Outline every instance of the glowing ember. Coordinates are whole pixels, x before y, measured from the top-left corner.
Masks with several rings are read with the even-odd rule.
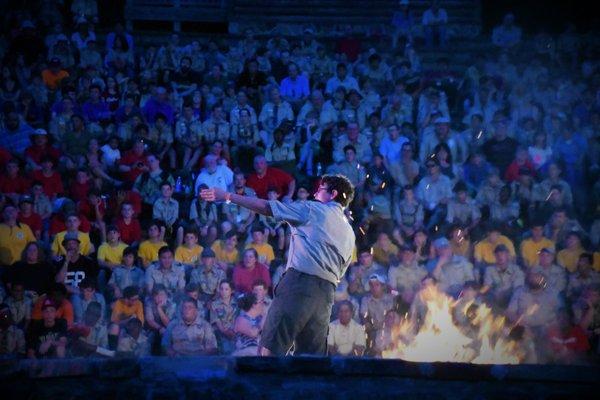
[[[431,286],[420,292],[415,301],[425,305],[427,309],[424,317],[419,322],[416,316],[410,319],[405,319],[392,330],[392,345],[387,349],[383,351],[383,358],[400,358],[408,361],[423,362],[461,362],[481,364],[518,364],[524,358],[515,343],[507,339],[504,317],[497,317],[493,315],[490,308],[484,305],[472,308],[473,302],[458,302],[443,293],[439,292],[435,286]],[[464,316],[468,326],[459,327],[453,317],[453,311]]]

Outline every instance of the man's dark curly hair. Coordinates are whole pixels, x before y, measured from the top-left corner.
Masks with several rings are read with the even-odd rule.
[[[336,190],[338,194],[333,200],[339,203],[344,207],[346,207],[352,202],[354,195],[354,188],[352,184],[346,176],[339,174],[333,175],[324,175],[321,179],[321,184],[326,184],[330,193],[334,190]]]

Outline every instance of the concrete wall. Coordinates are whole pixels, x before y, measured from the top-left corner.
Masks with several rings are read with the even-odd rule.
[[[222,357],[174,358],[153,357],[141,359],[85,359],[0,361],[0,399],[128,399],[304,399],[448,399],[497,399],[501,398],[574,399],[598,398],[600,367],[526,366],[483,366],[459,364],[436,364],[411,363],[395,360],[294,357],[284,358],[242,358],[238,359]]]

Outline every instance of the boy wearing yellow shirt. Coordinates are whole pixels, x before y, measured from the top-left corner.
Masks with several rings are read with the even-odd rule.
[[[566,248],[558,252],[557,257],[557,263],[572,273],[576,271],[579,258],[585,251],[581,244],[581,240],[579,232],[575,231],[568,232],[566,239]]]
[[[202,246],[198,245],[198,236],[196,231],[192,230],[186,230],[184,236],[184,243],[178,246],[175,252],[175,260],[185,265],[193,266],[198,264],[200,260],[200,256],[203,250]]]
[[[66,251],[62,243],[63,243],[65,236],[69,233],[73,235],[77,234],[77,237],[80,242],[80,254],[86,256],[94,252],[94,247],[90,240],[89,234],[79,231],[80,221],[79,217],[75,214],[71,214],[66,217],[65,222],[66,230],[55,235],[51,248],[52,254],[54,256],[62,256],[66,255]]]
[[[491,226],[488,230],[487,237],[475,245],[474,254],[475,261],[479,263],[491,264],[495,264],[496,260],[494,251],[496,247],[501,244],[506,246],[512,259],[516,256],[514,245],[511,240],[507,237],[501,234],[499,228],[495,226]]]
[[[0,223],[0,266],[8,266],[19,260],[24,249],[29,242],[35,242],[36,238],[28,225],[17,222],[18,211],[13,205],[6,205],[3,212],[4,223]]]
[[[215,241],[211,247],[211,249],[215,252],[216,258],[217,263],[221,269],[225,270],[229,267],[233,267],[237,263],[239,259],[239,252],[237,248],[238,240],[236,232],[230,231],[225,234],[225,238],[222,240]]]
[[[553,241],[545,237],[543,233],[544,229],[544,225],[542,221],[532,223],[531,230],[531,237],[522,241],[520,248],[520,254],[526,267],[533,267],[539,264],[539,252],[544,248],[554,248],[555,244]]]
[[[111,323],[108,334],[109,346],[111,349],[115,349],[117,344],[119,334],[121,329],[127,322],[133,318],[138,318],[143,324],[144,320],[144,312],[143,305],[140,299],[140,289],[136,286],[128,286],[123,291],[123,298],[117,300],[114,305],[111,316]]]
[[[153,262],[158,260],[158,252],[160,248],[168,244],[162,240],[165,230],[164,225],[159,221],[154,220],[148,228],[148,239],[143,241],[140,245],[138,251],[138,255],[142,262],[144,268],[146,268]]]
[[[99,246],[97,256],[99,266],[112,270],[116,266],[120,265],[122,261],[123,252],[127,246],[126,244],[120,241],[120,232],[116,226],[108,226],[106,233],[106,241]]]
[[[248,243],[245,248],[246,249],[252,248],[256,250],[259,256],[259,262],[263,263],[268,266],[275,257],[274,252],[272,246],[266,243],[263,229],[261,226],[255,225],[252,229],[252,242]]]

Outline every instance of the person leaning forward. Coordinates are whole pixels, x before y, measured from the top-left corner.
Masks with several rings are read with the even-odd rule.
[[[316,201],[298,202],[287,204],[274,200],[270,201],[226,192],[217,188],[202,190],[201,195],[206,201],[222,201],[235,203],[263,215],[272,216],[277,220],[287,222],[291,228],[291,240],[286,271],[275,289],[274,298],[266,318],[261,337],[260,346],[260,355],[287,355],[294,346],[294,354],[305,354],[324,355],[327,350],[327,333],[335,289],[350,264],[355,241],[355,236],[351,226],[344,214],[344,209],[352,200],[355,191],[349,180],[343,175],[326,175],[321,178],[321,182],[314,196]]]

